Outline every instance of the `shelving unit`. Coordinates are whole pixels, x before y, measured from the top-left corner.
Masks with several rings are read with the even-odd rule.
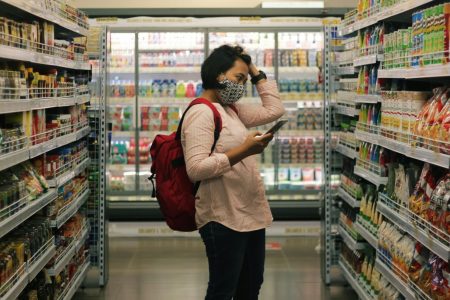
[[[20,133],[20,139],[10,141],[5,137],[6,129],[2,129],[0,164],[0,171],[17,175],[24,187],[23,198],[0,210],[0,238],[7,243],[21,233],[18,228],[26,222],[32,224],[37,219],[42,228],[47,228],[46,237],[52,232],[51,238],[24,263],[11,278],[5,277],[0,287],[1,299],[17,299],[22,292],[32,288],[32,283],[46,268],[50,276],[56,276],[64,270],[79,251],[84,248],[89,236],[90,225],[85,225],[82,230],[67,249],[52,263],[60,245],[55,236],[59,234],[58,229],[65,230],[63,226],[76,215],[86,222],[86,217],[81,216],[90,193],[88,167],[91,160],[87,147],[87,139],[91,134],[92,129],[85,116],[87,112],[86,107],[91,104],[91,93],[88,86],[91,68],[84,44],[89,28],[88,20],[85,14],[60,0],[38,0],[34,1],[12,0],[0,1],[0,8],[6,18],[19,26],[30,26],[30,35],[22,34],[22,29],[14,36],[1,32],[0,56],[6,67],[2,68],[0,76],[14,78],[15,82],[13,86],[4,83],[0,97],[0,114],[3,120],[14,119]],[[60,298],[70,300],[84,280],[89,269],[90,257],[86,255],[86,263],[79,266],[79,270]],[[49,216],[63,203],[55,204],[59,201],[66,201],[64,192],[68,193],[78,188],[85,179],[85,186],[58,211],[54,220]],[[60,158],[56,172],[49,171],[57,164],[50,165],[51,156]],[[47,277],[46,284],[52,285],[54,278]],[[32,29],[42,33],[35,36],[31,33]],[[100,223],[96,230],[100,228],[104,231],[104,223]],[[21,177],[26,175],[32,177],[26,181]],[[67,186],[68,181],[73,181],[73,186]],[[103,154],[96,157],[105,159]],[[39,213],[45,209],[46,214]],[[39,219],[48,215],[47,219]],[[27,187],[28,184],[37,186]],[[64,160],[64,165],[59,165]]]
[[[434,299],[433,291],[425,292],[415,283],[407,272],[410,266],[401,259],[391,259],[384,255],[384,251],[396,251],[397,258],[402,256],[401,246],[393,245],[396,250],[386,250],[384,243],[388,238],[383,230],[383,225],[392,226],[412,244],[421,244],[425,249],[423,256],[424,260],[429,260],[428,251],[436,259],[448,263],[450,259],[450,236],[443,225],[430,217],[440,214],[434,207],[439,196],[435,195],[434,186],[441,182],[440,193],[449,192],[441,186],[450,171],[449,145],[445,135],[441,135],[438,129],[432,134],[428,134],[429,127],[417,128],[417,120],[424,121],[421,114],[427,105],[432,106],[429,93],[446,84],[450,75],[447,53],[443,54],[443,60],[437,59],[439,53],[426,49],[422,51],[421,45],[417,39],[417,28],[424,23],[416,17],[426,18],[425,13],[445,8],[441,2],[425,0],[391,1],[390,6],[361,8],[348,14],[342,24],[340,33],[350,39],[355,36],[372,35],[384,27],[382,42],[375,45],[371,42],[356,51],[362,56],[356,56],[353,61],[353,67],[361,70],[360,76],[364,76],[364,72],[370,71],[374,81],[368,84],[359,80],[351,91],[351,79],[344,80],[346,90],[338,93],[338,102],[346,98],[360,108],[360,119],[354,123],[355,130],[354,134],[360,152],[356,154],[356,163],[350,175],[357,176],[363,181],[364,196],[353,227],[376,253],[375,267],[388,282],[398,290],[405,299]],[[414,197],[420,184],[426,186],[428,199],[427,213],[419,213],[420,209],[414,206],[421,203]],[[360,298],[366,299],[363,292],[346,266],[341,264],[344,276]],[[403,196],[397,189],[401,173],[417,187],[407,190]],[[414,117],[407,127],[404,111],[397,107],[406,107],[409,100],[418,104],[413,110]],[[403,35],[404,54],[398,53],[393,37]],[[418,177],[401,171],[404,166],[413,166],[417,171],[422,170],[423,174]],[[356,210],[352,200],[342,190],[338,190],[338,196]],[[352,159],[354,154],[339,144],[335,150]],[[350,248],[354,247],[354,241],[348,239],[340,228],[344,243]],[[385,156],[382,161],[370,152],[380,149]],[[439,116],[448,114],[448,107],[438,107]],[[388,166],[383,164],[386,160],[395,165],[395,175]],[[429,171],[431,175],[429,182],[420,176],[425,176]],[[363,107],[374,114],[365,116]],[[433,272],[439,272],[439,267],[432,266]],[[436,126],[442,123],[433,121]],[[422,277],[416,280],[428,280]],[[412,95],[417,95],[414,101]],[[439,204],[446,206],[447,202]]]

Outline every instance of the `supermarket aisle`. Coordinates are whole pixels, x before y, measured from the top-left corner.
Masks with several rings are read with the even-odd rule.
[[[110,300],[123,299],[137,300],[141,299],[152,300],[170,300],[174,299],[193,300],[203,299],[207,278],[207,266],[202,241],[198,238],[111,238],[110,243],[110,280],[108,286],[103,291],[95,290],[79,291],[74,300],[106,299]],[[268,250],[266,267],[265,280],[260,299],[265,300],[319,299],[343,299],[348,300],[357,299],[355,294],[350,288],[338,287],[327,288],[322,284],[320,276],[320,257],[314,250],[317,243],[317,237],[292,237],[288,238],[267,238],[274,249],[281,245],[281,250]]]

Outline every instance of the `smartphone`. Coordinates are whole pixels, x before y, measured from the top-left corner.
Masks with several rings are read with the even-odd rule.
[[[273,127],[268,130],[265,134],[270,134],[268,133],[274,134],[279,130],[280,130],[282,126],[286,124],[289,121],[285,119],[282,119],[278,121]]]

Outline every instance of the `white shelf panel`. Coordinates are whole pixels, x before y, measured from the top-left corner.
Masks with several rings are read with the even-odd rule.
[[[379,144],[379,137],[381,137],[377,134],[367,132],[362,130],[356,129],[355,131],[355,135],[356,139],[373,144]]]
[[[359,284],[358,279],[354,278],[354,277],[351,272],[346,265],[346,262],[343,261],[343,258],[339,258],[339,265],[343,273],[343,274],[347,281],[353,289],[357,294],[360,300],[375,300],[375,298],[371,297],[361,285]]]
[[[450,168],[450,156],[430,150],[423,148],[412,147],[407,144],[391,139],[381,136],[378,139],[378,144],[383,147],[393,151],[415,159],[445,168]]]
[[[440,257],[447,261],[450,259],[450,248],[437,239],[432,236],[427,232],[423,229],[411,223],[409,219],[407,219],[396,211],[391,208],[382,201],[378,201],[377,210],[392,222],[398,226],[403,230],[407,232],[415,239],[421,243],[430,250]],[[380,193],[378,197],[386,197],[384,194]]]
[[[69,60],[59,57],[36,52],[24,49],[4,45],[0,45],[0,57],[6,59],[16,60],[50,66],[54,66],[71,69],[80,70],[90,70],[90,64],[87,62],[80,62]]]
[[[56,198],[57,194],[55,189],[49,189],[48,192],[42,195],[37,199],[33,201],[29,202],[29,204],[19,211],[4,220],[0,222],[0,238],[4,236],[17,227],[29,218],[46,206]]]
[[[372,234],[365,226],[362,222],[359,221],[359,217],[358,216],[358,221],[354,223],[354,227],[357,232],[375,249],[377,249],[378,246],[377,237]]]
[[[86,256],[84,265],[80,266],[76,276],[74,276],[71,283],[69,283],[67,292],[63,292],[64,297],[61,299],[66,300],[71,300],[76,292],[80,287],[84,279],[87,275],[89,269],[90,263],[90,258]]]
[[[375,262],[375,266],[382,275],[404,296],[406,300],[411,300],[416,299],[414,295],[414,292],[408,287],[407,283],[403,282],[400,278],[398,278],[392,270],[384,263],[383,263],[379,257],[377,257]]]
[[[65,135],[42,143],[37,145],[31,146],[29,152],[29,158],[33,158],[48,152],[52,150],[66,145],[76,141],[86,136],[91,130],[90,126],[86,126],[76,132]]]
[[[345,156],[350,157],[348,158],[354,159],[357,157],[357,153],[355,149],[350,148],[338,143],[336,146],[336,151],[340,153]]]
[[[411,67],[411,68],[384,69],[380,69],[378,72],[378,78],[395,78],[408,79],[425,78],[446,77],[450,77],[450,63],[445,65],[436,65],[424,67],[416,68]]]
[[[63,174],[54,179],[47,180],[50,187],[58,187],[64,184],[78,175],[85,169],[86,169],[90,162],[90,158],[87,158],[81,162],[72,170],[69,170]]]
[[[399,4],[388,7],[382,11],[374,14],[371,16],[362,20],[356,22],[347,26],[343,27],[339,30],[339,35],[347,35],[366,27],[376,24],[378,22],[416,8],[420,6],[433,1],[434,0],[410,0],[404,1],[399,3]]]
[[[0,155],[0,171],[4,170],[20,163],[25,161],[29,159],[29,154],[28,147],[24,147],[24,149],[22,149],[5,154]]]
[[[363,95],[357,94],[355,98],[355,102],[358,103],[376,104],[377,103],[382,101],[382,99],[381,95]]]
[[[279,71],[280,75],[283,75],[285,73],[302,73],[302,74],[306,73],[315,74],[319,72],[319,68],[317,67],[306,67],[286,66],[281,66],[280,68],[279,66]],[[273,73],[274,72],[274,68],[266,67],[261,67],[261,68],[269,73]]]
[[[76,104],[86,104],[86,103],[91,101],[91,95],[89,94],[85,94],[87,95],[78,95],[76,98]]]
[[[349,66],[347,67],[337,67],[336,70],[336,75],[354,75],[356,72],[356,68],[355,70],[354,66]]]
[[[369,55],[355,58],[353,61],[353,65],[356,67],[358,67],[368,65],[376,64],[380,57],[376,54],[371,54],[373,55]]]
[[[59,274],[67,265],[71,260],[76,253],[85,242],[89,235],[89,228],[87,225],[83,230],[81,234],[79,239],[69,246],[69,249],[66,249],[63,257],[55,263],[55,265],[47,270],[49,275],[51,276],[55,276]]]
[[[337,191],[338,196],[353,208],[359,208],[360,206],[360,201],[354,198],[349,194],[341,187],[339,187]]]
[[[59,228],[67,222],[71,217],[75,215],[78,211],[84,204],[88,198],[89,196],[90,191],[91,190],[87,189],[85,191],[80,194],[82,195],[80,195],[69,204],[68,205],[67,209],[61,214],[57,216],[55,220],[51,221],[50,225],[59,229]]]
[[[388,180],[388,177],[382,177],[367,170],[359,166],[355,166],[354,169],[354,174],[355,174],[363,178],[377,186],[377,187],[381,185],[386,185]]]
[[[340,105],[340,103],[337,103],[336,108],[336,112],[339,114],[346,115],[351,117],[358,116],[359,114],[359,110],[354,107],[344,106],[345,105]]]
[[[89,30],[56,14],[53,12],[39,7],[35,5],[32,1],[22,0],[1,0],[4,2],[26,12],[48,21],[56,24],[79,35],[83,36],[87,36]]]
[[[356,241],[347,231],[347,230],[340,225],[338,227],[338,231],[346,245],[351,249],[354,250],[360,250],[365,248],[366,244],[367,243]]]

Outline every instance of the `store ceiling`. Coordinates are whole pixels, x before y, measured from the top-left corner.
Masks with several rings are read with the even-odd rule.
[[[262,0],[192,0],[188,1],[184,0],[167,0],[163,1],[147,0],[129,0],[125,1],[121,0],[111,0],[107,1],[103,0],[72,0],[76,7],[94,9],[113,9],[122,8],[126,9],[131,8],[153,8],[157,9],[172,8],[185,8],[189,9],[194,8],[199,8],[203,9],[207,8],[211,9],[224,8],[230,9],[237,8],[260,8]],[[357,0],[325,0],[325,8],[351,8],[356,7]],[[283,2],[287,0],[279,0]]]

